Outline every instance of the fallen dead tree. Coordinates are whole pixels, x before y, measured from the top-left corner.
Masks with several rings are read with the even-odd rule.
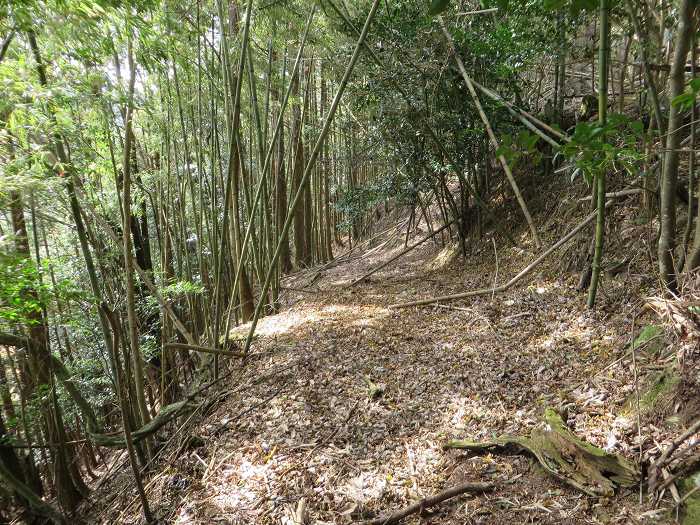
[[[420,513],[426,508],[431,507],[459,495],[466,493],[481,493],[490,491],[494,489],[495,485],[491,483],[469,482],[465,482],[423,499],[391,514],[362,522],[362,525],[388,525],[397,523],[401,520],[413,514]]]
[[[621,198],[642,193],[645,191],[643,188],[632,188],[614,192],[606,193],[606,199]],[[591,195],[578,199],[578,202],[584,202],[593,200]]]
[[[621,456],[609,453],[575,436],[567,427],[559,414],[553,408],[546,408],[544,418],[544,428],[537,428],[532,431],[530,437],[506,436],[485,442],[475,442],[463,440],[452,440],[443,447],[449,449],[464,449],[481,452],[504,451],[529,452],[537,459],[545,471],[557,479],[575,488],[588,495],[596,497],[608,497],[613,495],[616,487],[630,487],[639,483],[640,475],[636,466]]]

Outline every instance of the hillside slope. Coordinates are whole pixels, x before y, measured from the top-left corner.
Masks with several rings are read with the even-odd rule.
[[[194,417],[187,431],[175,436],[165,453],[162,472],[147,483],[148,495],[162,520],[177,523],[297,523],[303,515],[305,523],[350,523],[405,506],[415,500],[467,480],[493,482],[497,490],[481,496],[456,498],[435,508],[430,523],[665,523],[673,504],[664,500],[658,509],[645,500],[640,506],[638,490],[620,490],[614,498],[592,499],[550,477],[529,457],[515,454],[478,456],[441,449],[449,437],[483,441],[502,434],[526,435],[540,423],[545,407],[557,407],[579,437],[636,461],[641,433],[645,459],[672,437],[675,426],[665,422],[658,408],[644,409],[638,429],[634,399],[637,385],[641,396],[661,371],[676,359],[672,346],[641,345],[632,363],[629,342],[645,327],[659,323],[654,313],[640,307],[652,291],[643,257],[603,284],[600,308],[587,310],[574,273],[563,273],[561,253],[547,260],[533,275],[506,293],[453,303],[397,310],[387,308],[391,303],[485,287],[512,277],[537,254],[525,238],[521,247],[503,247],[486,239],[468,260],[456,259],[446,268],[435,269],[441,246],[429,241],[362,283],[348,288],[348,283],[403,249],[403,235],[398,235],[382,246],[349,256],[334,267],[297,273],[284,280],[286,308],[260,322],[253,352],[242,369],[237,361],[224,389],[209,396],[208,413]],[[139,521],[135,493],[131,488],[92,510],[96,523]],[[559,215],[542,228],[549,245],[569,227]],[[621,221],[624,236],[643,233],[647,226]],[[632,217],[635,208],[620,206],[615,213]],[[126,471],[109,485],[129,483]],[[244,325],[230,334],[233,340],[246,334]]]

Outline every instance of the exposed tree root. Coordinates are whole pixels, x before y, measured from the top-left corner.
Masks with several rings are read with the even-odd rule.
[[[420,513],[424,509],[438,504],[449,499],[467,492],[474,493],[488,492],[494,489],[495,485],[491,483],[466,482],[450,488],[431,496],[426,497],[415,503],[393,513],[370,520],[362,522],[362,525],[388,525],[397,523],[404,518],[413,514]]]
[[[636,466],[621,456],[609,453],[576,437],[567,427],[559,414],[551,408],[546,408],[544,417],[545,427],[533,429],[530,437],[506,436],[491,441],[479,443],[461,440],[450,441],[443,447],[466,449],[477,451],[488,451],[502,449],[526,450],[535,456],[544,469],[550,474],[561,481],[591,496],[612,496],[617,486],[630,487],[639,482],[639,472]]]

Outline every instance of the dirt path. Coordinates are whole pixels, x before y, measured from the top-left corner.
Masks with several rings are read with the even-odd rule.
[[[429,523],[553,523],[622,523],[659,522],[655,512],[639,505],[636,493],[622,491],[612,502],[590,499],[548,477],[525,456],[471,456],[440,448],[448,437],[479,439],[505,433],[529,433],[546,406],[567,407],[571,429],[587,439],[633,458],[636,453],[634,417],[617,417],[634,387],[625,357],[630,331],[628,283],[607,285],[601,311],[591,315],[574,286],[575,277],[557,278],[556,260],[526,284],[506,294],[447,306],[389,311],[386,304],[489,285],[496,262],[483,253],[480,265],[432,272],[425,265],[439,250],[430,243],[348,291],[343,285],[396,252],[400,247],[343,264],[320,274],[310,288],[303,288],[315,272],[300,273],[285,281],[287,306],[282,313],[262,319],[250,363],[229,387],[234,390],[200,426],[198,439],[172,463],[151,490],[161,515],[173,523],[292,524],[295,512],[303,507],[310,523],[347,523],[387,511],[466,480],[495,482],[499,488],[489,495],[457,498],[435,509]],[[513,274],[533,255],[514,248],[499,256],[514,266],[498,269],[503,279]],[[419,523],[415,516],[405,523]]]

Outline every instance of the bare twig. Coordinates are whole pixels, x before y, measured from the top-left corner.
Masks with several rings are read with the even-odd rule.
[[[607,193],[605,194],[606,199],[626,197],[627,196],[642,193],[645,191],[643,188],[632,188],[615,192]],[[588,201],[592,200],[592,195],[578,199],[578,202]]]
[[[505,291],[519,281],[528,274],[544,260],[548,256],[571,239],[588,225],[597,216],[593,213],[556,243],[545,251],[517,275],[505,284],[501,286],[475,290],[452,295],[436,297],[403,303],[393,304],[388,308],[400,308],[430,304],[443,301],[450,301],[465,298],[483,295],[499,293]]]
[[[669,485],[669,480],[665,479],[663,483],[657,488],[656,486],[659,472],[670,463],[673,452],[688,439],[700,431],[700,417],[681,435],[675,439],[650,468],[650,473],[651,471],[649,482],[650,492],[656,490],[660,490]],[[676,477],[672,476],[671,481]]]
[[[590,223],[596,218],[596,211],[589,215],[577,226],[539,256],[508,282],[500,286],[496,287],[474,290],[456,294],[425,299],[389,305],[392,309],[431,304],[439,302],[456,300],[466,298],[503,292],[507,290],[527,275],[543,261],[547,257],[574,237]],[[615,203],[613,199],[606,201],[605,206],[608,207]]]
[[[630,344],[630,348],[633,366],[634,381],[636,408],[636,413],[638,437],[639,449],[639,463],[641,466],[643,457],[640,406],[640,397],[638,379],[638,370],[636,360],[636,351],[634,343],[635,339],[636,311],[633,309],[632,316],[632,324]],[[641,505],[643,501],[643,488],[640,482],[639,491],[639,501]]]
[[[486,9],[478,10],[463,12],[457,13],[456,16],[467,16],[480,14],[484,14],[497,12],[500,8],[490,8]]]

